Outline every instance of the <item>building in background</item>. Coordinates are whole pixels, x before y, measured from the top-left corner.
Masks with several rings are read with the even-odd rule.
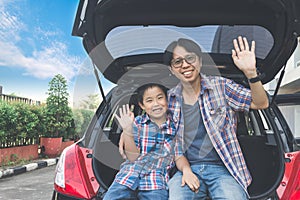
[[[278,94],[291,94],[300,93],[300,38],[298,38],[298,45],[290,59],[288,60],[283,79],[281,85],[279,89]],[[296,106],[294,105],[290,105],[292,106],[288,106],[280,107],[280,108],[282,112],[285,116],[287,121],[288,122],[291,129],[295,136],[296,137],[300,137],[300,105]],[[275,79],[268,84],[265,85],[266,89],[268,90],[270,94],[273,94],[275,90],[279,77],[280,72]]]
[[[300,47],[299,42],[300,44],[300,38],[298,38],[298,45],[293,54],[289,60],[287,64],[286,70],[279,92],[281,94],[285,94],[300,93]]]
[[[23,97],[19,97],[14,95],[9,95],[3,94],[3,88],[4,87],[0,86],[0,100],[8,102],[20,102],[31,105],[41,105],[41,103],[42,102],[31,99]]]

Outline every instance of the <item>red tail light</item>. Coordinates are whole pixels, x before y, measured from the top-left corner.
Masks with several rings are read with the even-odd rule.
[[[287,162],[285,166],[285,172],[284,177],[279,188],[277,190],[278,195],[281,200],[299,200],[300,198],[300,152],[298,151],[298,152],[288,153],[287,152],[286,157],[291,160],[291,162]]]
[[[73,197],[85,199],[91,199],[96,196],[99,185],[94,176],[92,168],[92,160],[90,156],[89,156],[92,152],[88,149],[79,147],[78,145],[74,144],[68,148],[63,152],[57,167],[56,177],[54,186],[56,191],[62,194]],[[64,169],[63,173],[58,170],[63,168]]]

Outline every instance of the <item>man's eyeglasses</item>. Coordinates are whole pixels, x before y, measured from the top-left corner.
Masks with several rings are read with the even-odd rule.
[[[190,54],[186,55],[186,56],[182,58],[178,58],[171,60],[171,66],[175,68],[181,68],[183,64],[183,60],[185,60],[186,63],[191,64],[195,62],[196,62],[196,58],[197,58],[196,54]]]

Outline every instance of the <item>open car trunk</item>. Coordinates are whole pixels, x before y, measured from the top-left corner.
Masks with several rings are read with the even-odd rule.
[[[93,151],[93,170],[97,179],[101,186],[99,192],[102,193],[109,187],[119,169],[120,164],[124,161],[119,154],[118,147],[119,138],[122,131],[114,116],[119,107],[127,103],[134,106],[134,110],[135,116],[141,114],[141,110],[138,105],[136,95],[133,91],[140,85],[149,82],[156,82],[162,84],[169,83],[168,87],[172,87],[179,81],[168,75],[169,71],[161,65],[153,64],[142,64],[130,71],[120,78],[118,85],[107,96],[110,104],[102,103],[98,112],[98,119],[102,124],[95,122],[96,128],[93,129],[97,138],[94,142]],[[272,115],[272,107],[264,110],[252,110],[248,113],[238,112],[238,119],[237,134],[244,156],[253,179],[252,183],[248,189],[250,195],[252,199],[260,199],[274,195],[276,190],[282,179],[284,172],[284,152],[280,140],[280,131],[276,124],[270,119]],[[123,58],[123,60],[117,59],[116,63],[120,63],[127,65],[129,59],[132,66],[134,62],[130,59]],[[149,55],[135,60],[149,60]],[[134,82],[132,82],[132,76],[136,77]]]
[[[135,0],[81,0],[77,12],[72,34],[83,38],[83,45],[97,68],[105,78],[117,85],[106,97],[106,101],[101,104],[96,114],[96,120],[90,125],[89,129],[94,131],[85,139],[93,151],[93,170],[100,185],[99,193],[103,194],[112,182],[123,160],[118,151],[118,143],[121,129],[114,118],[115,114],[120,106],[126,103],[137,105],[133,92],[140,84],[155,80],[169,88],[173,87],[177,82],[168,71],[162,68],[162,52],[168,43],[178,37],[187,36],[192,38],[204,47],[203,69],[205,73],[227,77],[248,87],[248,82],[242,72],[235,67],[231,57],[232,39],[240,35],[245,36],[249,39],[257,41],[256,55],[258,71],[266,76],[261,80],[265,84],[272,80],[283,67],[293,52],[297,44],[297,38],[300,34],[300,0],[246,0],[242,2],[238,0],[190,0],[186,1],[174,0],[153,1]],[[238,138],[253,180],[249,188],[249,193],[252,199],[259,199],[269,197],[276,194],[276,189],[279,185],[284,173],[284,148],[282,144],[281,127],[273,113],[271,105],[268,109],[256,111],[252,110],[248,113],[238,113],[238,123],[237,130]],[[162,42],[162,46],[152,46],[158,41]],[[122,35],[123,30],[126,37],[115,38],[115,36]],[[141,112],[136,105],[135,116]],[[197,30],[197,34],[189,30]],[[154,69],[159,64],[159,68]]]
[[[269,110],[261,111],[252,111],[249,113],[238,113],[238,127],[237,131],[238,137],[244,156],[253,179],[252,183],[248,189],[250,195],[252,199],[258,199],[272,195],[278,186],[282,178],[284,171],[284,158],[278,140],[278,136],[274,133],[272,129],[266,130],[263,127],[263,122],[257,120],[257,116],[268,114]],[[119,166],[123,161],[118,152],[118,144],[121,131],[115,119],[109,121],[111,121],[110,127],[103,128],[103,133],[101,130],[99,133],[94,150],[93,163],[93,170],[101,186],[100,191],[105,191],[112,182],[116,173],[118,172]],[[134,101],[134,97],[127,96],[127,97],[118,100],[119,106],[129,102],[134,105],[138,105]],[[140,114],[141,110],[137,106],[134,111],[136,115]],[[115,93],[122,93],[119,91],[115,91]]]
[[[101,72],[109,80],[113,81],[115,75],[119,76],[126,71],[120,71],[116,74],[111,74],[106,72],[108,65],[99,58],[100,54],[93,55],[94,49],[99,45],[103,45],[100,58],[113,56],[106,49],[108,35],[119,27],[138,27],[167,26],[191,29],[207,25],[210,26],[218,25],[230,27],[240,26],[244,26],[244,31],[240,29],[233,31],[226,28],[218,30],[217,35],[220,36],[218,44],[213,45],[217,48],[220,43],[225,43],[237,34],[252,38],[267,46],[271,45],[270,51],[265,54],[258,64],[260,71],[266,74],[262,81],[264,83],[271,81],[284,65],[295,49],[297,42],[297,38],[300,34],[300,2],[297,0],[244,0],[241,4],[241,0],[189,0],[185,2],[178,0],[150,1],[139,0],[81,0],[77,12],[75,22],[73,28],[72,35],[82,37],[85,49]],[[250,36],[257,34],[257,31],[247,30],[246,26],[255,26],[262,27],[269,32],[271,39]],[[122,45],[129,45],[139,40],[143,33],[141,33]],[[230,52],[222,51],[222,47],[217,53],[226,55],[227,59],[230,59]],[[235,68],[229,67],[233,74],[240,74]],[[165,35],[161,34],[159,40],[165,39]],[[192,35],[196,40],[197,35]],[[257,51],[258,56],[261,53]]]

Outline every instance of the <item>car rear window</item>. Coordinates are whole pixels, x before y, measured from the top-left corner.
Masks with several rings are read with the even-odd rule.
[[[248,41],[256,40],[256,56],[261,59],[266,58],[273,46],[274,40],[270,32],[265,28],[258,26],[241,25],[237,26],[219,25],[205,25],[207,26],[193,27],[158,26],[122,26],[114,28],[108,35],[105,42],[108,49],[114,58],[130,55],[150,53],[162,53],[166,47],[170,42],[182,37],[193,39],[201,46],[203,52],[221,54],[230,54],[233,47],[232,42],[233,39],[240,35],[247,37]]]

